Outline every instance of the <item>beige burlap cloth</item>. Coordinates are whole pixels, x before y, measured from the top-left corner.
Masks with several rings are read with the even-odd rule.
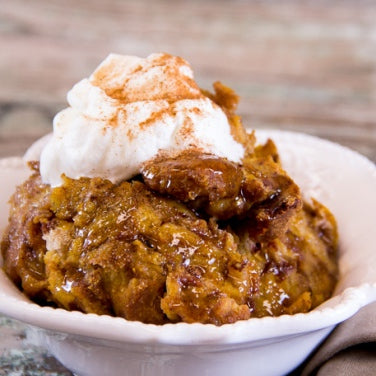
[[[290,375],[313,376],[376,376],[376,302],[361,309],[356,315],[337,326],[331,334],[302,366],[297,370]]]

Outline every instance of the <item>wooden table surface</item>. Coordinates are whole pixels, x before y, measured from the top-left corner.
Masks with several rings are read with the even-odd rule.
[[[110,52],[142,56],[161,51],[182,56],[192,64],[196,78],[201,87],[210,89],[212,81],[219,80],[236,90],[241,97],[239,112],[248,128],[277,128],[309,133],[332,140],[356,150],[376,162],[376,2],[359,0],[295,1],[156,0],[152,1],[100,0],[85,1],[71,0],[0,0],[0,157],[22,154],[30,143],[51,130],[51,122],[55,113],[66,106],[65,94],[74,83],[90,74],[100,61]],[[0,375],[10,374],[10,369],[24,375],[35,374],[35,354],[24,355],[18,366],[14,366],[11,349],[21,348],[19,337],[23,327],[5,318],[0,324]],[[42,360],[39,375],[64,375],[68,374],[60,365]]]

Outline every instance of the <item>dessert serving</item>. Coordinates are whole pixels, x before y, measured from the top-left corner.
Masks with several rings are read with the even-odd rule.
[[[247,133],[235,112],[238,98],[232,90],[219,83],[214,83],[214,94],[201,90],[194,81],[191,68],[183,59],[165,54],[153,54],[145,59],[111,54],[89,77],[76,84],[68,95],[69,106],[54,118],[54,131],[40,154],[34,152],[30,178],[17,188],[11,199],[10,221],[1,241],[4,271],[26,295],[39,304],[92,313],[117,316],[146,323],[196,322],[220,325],[250,318],[307,312],[331,297],[338,278],[336,221],[329,210],[316,200],[305,200],[296,184],[282,168],[277,149],[272,140],[258,146],[255,132]]]

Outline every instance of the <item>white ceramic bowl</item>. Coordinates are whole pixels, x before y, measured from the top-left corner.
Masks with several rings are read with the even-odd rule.
[[[276,142],[285,168],[298,183],[307,197],[313,196],[330,208],[337,218],[340,238],[340,265],[341,277],[333,297],[310,313],[272,318],[252,319],[218,327],[211,325],[178,323],[159,326],[127,321],[123,319],[38,306],[30,301],[12,285],[4,273],[0,270],[0,312],[32,325],[35,342],[43,345],[68,368],[78,375],[99,376],[129,376],[216,375],[283,375],[297,367],[330,332],[339,323],[353,315],[363,306],[376,299],[376,248],[375,244],[376,204],[376,166],[359,154],[333,143],[306,135],[277,131],[257,131],[259,141],[270,137]],[[5,228],[8,209],[6,203],[16,184],[24,180],[28,174],[20,157],[0,160],[0,228]]]

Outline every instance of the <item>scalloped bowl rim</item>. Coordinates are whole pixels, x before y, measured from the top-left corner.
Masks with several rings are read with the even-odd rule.
[[[204,345],[211,344],[220,345],[250,342],[279,337],[296,335],[329,327],[337,324],[352,316],[362,307],[371,302],[376,300],[376,277],[371,280],[345,288],[311,312],[273,317],[254,318],[220,326],[196,323],[177,323],[161,325],[146,324],[134,321],[128,321],[122,318],[103,315],[87,314],[80,312],[48,307],[42,307],[30,301],[15,287],[2,270],[0,270],[0,312],[11,317],[40,328],[61,333],[65,333],[106,340],[119,342],[151,344],[186,345]],[[357,167],[369,173],[369,181],[376,186],[376,168],[374,164],[361,155],[349,149],[329,141],[298,133],[273,130],[257,130],[256,134],[259,140],[269,137],[275,140],[279,149],[289,139],[298,144],[307,145],[313,150],[318,144],[323,150],[338,153],[346,159],[354,160]],[[22,158],[13,157],[0,160],[0,167],[15,171],[25,167]],[[376,261],[372,266],[376,271]]]

